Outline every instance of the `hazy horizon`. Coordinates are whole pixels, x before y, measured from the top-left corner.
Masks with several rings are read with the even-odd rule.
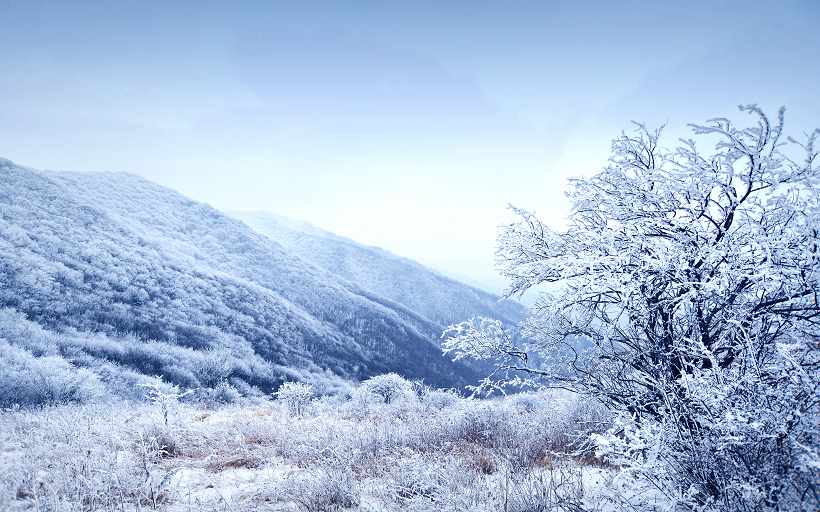
[[[635,120],[655,127],[667,123],[666,147],[687,134],[686,124],[727,116],[747,123],[737,112],[737,104],[758,103],[773,117],[781,105],[787,106],[786,133],[798,137],[820,125],[816,38],[820,9],[818,2],[502,2],[242,2],[27,2],[0,0],[0,16],[5,34],[0,46],[0,156],[36,169],[132,172],[223,210],[266,210],[304,221],[343,236],[481,282],[498,281],[493,266],[496,227],[509,220],[508,204],[536,211],[550,226],[559,226],[568,211],[563,193],[567,176],[597,173],[607,162],[611,140]]]

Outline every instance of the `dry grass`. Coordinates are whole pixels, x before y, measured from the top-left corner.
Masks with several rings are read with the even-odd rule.
[[[205,466],[207,470],[216,473],[230,469],[246,468],[249,469],[256,469],[264,466],[265,460],[256,456],[241,456],[232,458],[214,460],[210,462]]]
[[[557,452],[570,450],[583,422],[600,420],[600,412],[560,394],[542,394],[534,397],[484,401],[458,399],[439,407],[412,397],[395,404],[368,404],[365,411],[354,401],[312,404],[308,415],[293,417],[275,401],[252,406],[232,406],[206,412],[184,404],[175,403],[168,424],[152,404],[104,406],[66,406],[30,411],[17,410],[0,413],[0,434],[3,456],[0,468],[0,510],[132,510],[136,507],[159,510],[292,510],[395,510],[539,510],[539,506],[562,509],[585,498],[581,475],[586,465],[601,465],[600,460],[560,456]]]

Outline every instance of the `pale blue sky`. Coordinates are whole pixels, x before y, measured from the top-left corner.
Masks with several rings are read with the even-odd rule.
[[[563,195],[567,176],[596,173],[606,164],[611,140],[634,119],[656,125],[668,122],[667,146],[686,133],[684,124],[718,116],[736,116],[736,104],[757,102],[773,114],[780,105],[787,105],[787,131],[796,135],[820,125],[818,46],[820,1],[585,1],[229,2],[113,1],[0,1],[0,156],[40,169],[134,172],[221,209],[265,209],[310,222],[339,234],[478,279],[492,280],[495,227],[508,220],[507,203],[537,211],[552,225],[560,226],[567,207]]]

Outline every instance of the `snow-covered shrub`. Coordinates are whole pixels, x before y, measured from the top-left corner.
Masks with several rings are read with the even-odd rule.
[[[193,372],[179,365],[173,364],[162,368],[163,378],[170,382],[186,388],[197,388],[200,386],[200,382],[196,377]]]
[[[179,408],[179,399],[184,397],[194,392],[194,390],[183,391],[176,385],[163,382],[161,377],[157,376],[153,381],[138,385],[146,388],[146,395],[150,401],[154,403],[158,408],[163,420],[163,423],[168,426],[173,413]]]
[[[504,425],[502,421],[503,417],[499,413],[498,408],[494,407],[498,402],[487,402],[476,400],[465,401],[465,406],[456,424],[456,439],[462,442],[479,444],[490,447],[494,445],[501,437]]]
[[[392,479],[391,486],[394,498],[399,504],[405,504],[409,500],[426,499],[434,502],[445,486],[446,478],[446,472],[432,460],[428,460],[418,454],[407,459],[398,461],[397,467],[391,474]]]
[[[441,410],[453,406],[459,402],[461,398],[455,390],[425,389],[420,398],[424,406],[429,408]]]
[[[217,408],[222,405],[229,404],[234,404],[240,402],[244,396],[230,383],[226,381],[221,381],[213,388],[198,389],[192,399],[199,402],[210,408]]]
[[[543,393],[523,392],[510,395],[506,397],[505,402],[509,409],[516,412],[531,414],[537,411],[549,408],[555,408],[556,404],[548,397]]]
[[[94,371],[105,385],[107,392],[106,398],[114,397],[133,402],[138,402],[147,400],[143,387],[138,385],[145,382],[145,376],[125,367],[119,365],[115,363],[98,361],[94,368]]]
[[[347,408],[350,414],[358,418],[363,418],[369,416],[372,412],[374,407],[378,405],[379,398],[373,394],[363,386],[360,386],[352,390],[350,394],[350,399],[347,404]]]
[[[13,445],[5,444],[2,464],[0,464],[0,510],[97,510],[119,508],[127,501],[131,502],[130,509],[134,508],[133,502],[140,498],[145,480],[145,465],[134,450],[136,440],[123,433],[134,431],[132,423],[127,430],[123,424],[136,410],[122,410],[119,405],[92,405],[79,406],[71,405],[0,413],[0,439],[11,441]],[[26,446],[25,450],[13,449],[14,444]]]
[[[291,477],[278,484],[277,499],[293,501],[307,512],[333,512],[358,507],[361,503],[361,493],[358,483],[348,469],[332,468],[323,468],[318,471]]]
[[[488,511],[504,510],[504,499],[500,492],[504,487],[498,483],[502,475],[485,473],[478,469],[472,460],[459,455],[432,452],[427,454],[413,454],[409,456],[391,458],[388,479],[389,498],[403,510],[436,511],[459,511],[463,510]]]
[[[36,357],[24,349],[10,345],[0,339],[0,407],[5,408],[13,406],[55,405],[69,403],[89,403],[104,396],[105,390],[97,375],[87,369],[75,367],[59,356]]]
[[[350,399],[346,407],[351,414],[359,418],[366,417],[379,411],[388,411],[393,415],[405,415],[409,413],[408,408],[418,407],[419,399],[413,383],[394,373],[390,373],[373,377],[365,381],[350,392]]]
[[[385,404],[390,404],[402,400],[411,400],[415,398],[415,394],[413,388],[413,383],[394,373],[386,374],[375,376],[363,382],[362,385],[366,390],[376,396],[380,397]]]
[[[354,387],[351,381],[345,379],[327,370],[321,374],[317,373],[304,375],[299,379],[293,380],[301,380],[311,385],[316,396],[321,397],[338,397],[341,401],[349,397]]]
[[[505,493],[505,510],[509,512],[549,512],[585,510],[582,506],[583,490],[582,471],[578,468],[539,468],[516,478],[507,477]]]
[[[257,388],[250,385],[244,380],[232,376],[227,382],[237,393],[237,398],[232,400],[234,401],[230,403],[235,403],[243,398],[251,399],[252,402],[257,403],[268,398],[268,395]]]
[[[184,455],[184,442],[181,435],[179,435],[179,429],[155,424],[148,428],[143,434],[140,440],[144,454],[153,460],[178,457]]]
[[[308,384],[297,382],[284,382],[274,395],[287,406],[288,410],[292,416],[302,416],[306,409],[314,399],[314,395],[312,386]]]
[[[197,355],[193,372],[202,386],[214,389],[227,380],[234,370],[238,363],[229,351],[222,349],[211,349]]]

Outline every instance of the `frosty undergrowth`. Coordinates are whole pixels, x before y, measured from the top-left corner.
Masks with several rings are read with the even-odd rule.
[[[230,510],[430,510],[574,510],[582,504],[605,503],[599,488],[611,470],[596,460],[562,456],[592,424],[602,431],[606,419],[598,407],[560,392],[519,395],[493,400],[464,399],[450,392],[419,388],[395,395],[388,405],[382,396],[325,397],[306,402],[298,415],[287,400],[228,405],[214,411],[176,402],[163,409],[156,404],[72,405],[29,410],[13,409],[0,413],[0,437],[3,441],[0,471],[0,510]]]

